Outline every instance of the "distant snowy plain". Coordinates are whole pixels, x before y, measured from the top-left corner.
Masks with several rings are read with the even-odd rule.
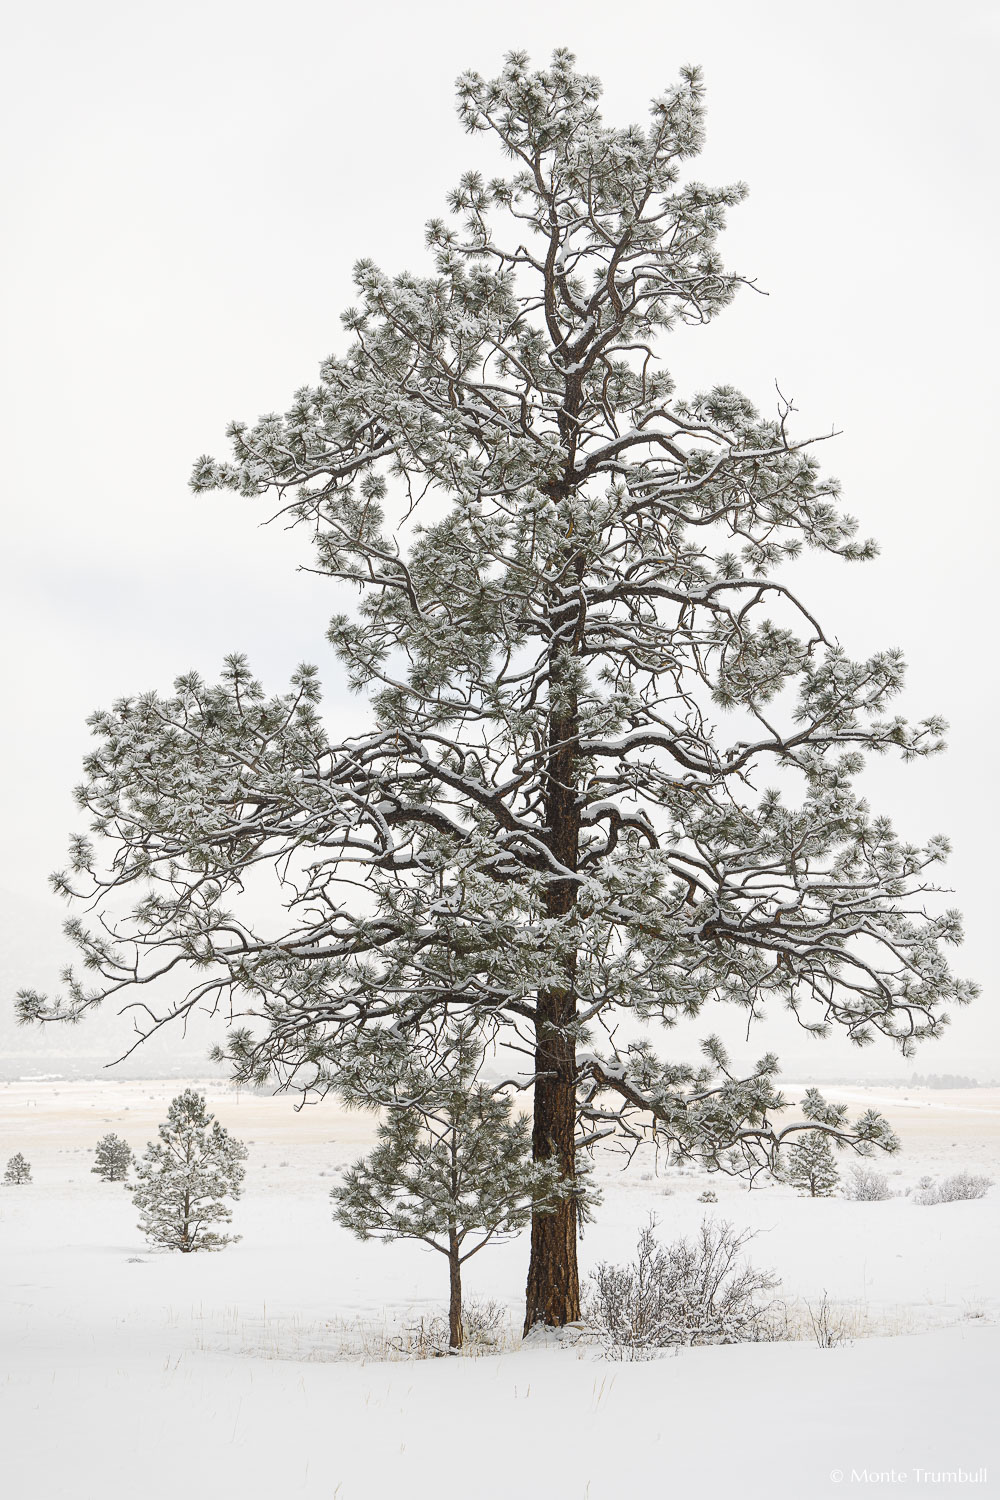
[[[706,1213],[756,1231],[750,1258],[781,1276],[780,1296],[800,1313],[826,1293],[854,1339],[823,1350],[806,1333],[795,1342],[683,1350],[646,1363],[614,1363],[587,1343],[550,1341],[462,1359],[385,1360],[386,1343],[441,1311],[445,1289],[443,1258],[419,1246],[359,1243],[332,1223],[327,1195],[342,1166],[363,1152],[374,1135],[371,1119],[321,1103],[296,1113],[291,1099],[232,1094],[214,1080],[205,1084],[211,1108],[250,1148],[246,1191],[233,1220],[242,1241],[214,1255],[165,1254],[144,1245],[128,1194],[90,1174],[95,1140],[114,1129],[141,1151],[179,1083],[38,1081],[0,1084],[0,1163],[20,1149],[34,1166],[31,1186],[0,1188],[0,1490],[17,1500],[214,1500],[285,1495],[345,1500],[507,1500],[613,1500],[632,1495],[804,1500],[878,1487],[901,1494],[997,1493],[1000,1481],[996,1412],[1000,1353],[1000,1091],[880,1091],[877,1097],[905,1139],[902,1156],[877,1163],[899,1193],[922,1177],[965,1169],[992,1174],[999,1183],[985,1199],[923,1208],[904,1196],[876,1203],[803,1199],[782,1185],[753,1190],[717,1175],[658,1170],[653,1155],[600,1160],[604,1201],[582,1244],[582,1268],[631,1255],[637,1231],[652,1211],[664,1239],[695,1231]],[[485,1252],[469,1264],[467,1293],[506,1302],[516,1329],[526,1265],[524,1240]],[[829,1096],[867,1105],[876,1091],[830,1088]],[[708,1186],[719,1195],[717,1206],[697,1202]]]

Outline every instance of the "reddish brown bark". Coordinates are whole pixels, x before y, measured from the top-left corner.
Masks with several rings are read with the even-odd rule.
[[[580,1317],[580,1300],[577,1252],[577,1206],[574,1198],[562,1199],[555,1212],[533,1215],[531,1234],[531,1254],[527,1281],[525,1331],[538,1323],[559,1327]],[[558,1160],[564,1177],[575,1178],[575,1047],[573,1041],[553,1029],[539,1035],[536,1052],[536,1066],[540,1075],[534,1089],[533,1155],[536,1161]],[[554,1022],[561,1012],[566,1017],[568,996],[544,996]]]
[[[565,985],[540,992],[537,1001],[535,1072],[533,1111],[533,1156],[536,1163],[557,1159],[563,1178],[575,1182],[576,1072],[574,1025],[576,1009],[575,962],[571,955],[566,961]],[[549,727],[549,753],[546,795],[546,818],[549,848],[560,865],[572,873],[577,869],[580,827],[576,765],[578,710],[573,676],[575,647],[583,625],[579,598],[564,598],[553,611],[552,624],[559,644],[553,654],[550,686],[554,708]],[[577,1248],[578,1208],[574,1197],[562,1198],[555,1211],[532,1216],[530,1262],[527,1282],[525,1331],[538,1323],[559,1327],[580,1318],[580,1299]],[[576,882],[568,878],[551,881],[546,900],[547,915],[557,918],[570,916],[576,901]],[[579,569],[570,566],[569,577]]]

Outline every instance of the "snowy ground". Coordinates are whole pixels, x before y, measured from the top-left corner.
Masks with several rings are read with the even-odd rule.
[[[963,1168],[995,1175],[999,1184],[985,1200],[923,1208],[903,1196],[883,1204],[801,1199],[781,1186],[752,1192],[716,1176],[717,1208],[699,1205],[704,1175],[656,1174],[653,1160],[602,1164],[605,1200],[583,1244],[583,1264],[626,1258],[650,1210],[666,1238],[695,1229],[706,1211],[758,1232],[752,1259],[775,1270],[793,1308],[828,1294],[856,1335],[853,1342],[825,1351],[811,1341],[689,1350],[649,1363],[614,1365],[588,1346],[527,1347],[479,1358],[387,1362],[370,1354],[442,1308],[444,1259],[413,1245],[361,1245],[331,1223],[327,1194],[341,1166],[365,1149],[372,1123],[324,1104],[296,1114],[289,1100],[233,1095],[207,1084],[211,1107],[251,1147],[247,1188],[233,1224],[244,1240],[214,1256],[153,1253],[141,1240],[129,1196],[89,1174],[95,1139],[112,1128],[141,1150],[180,1085],[170,1083],[0,1083],[0,1163],[20,1149],[34,1165],[33,1185],[0,1188],[0,1478],[3,1494],[22,1500],[144,1500],[293,1495],[349,1500],[545,1497],[549,1500],[614,1500],[633,1493],[806,1500],[880,1484],[896,1493],[994,1492],[1000,1469],[995,1413],[1000,1347],[1000,1091],[882,1092],[877,1099],[904,1136],[906,1151],[885,1165],[897,1189]],[[485,1252],[468,1267],[468,1294],[503,1299],[517,1317],[525,1270],[524,1242]],[[829,1096],[870,1103],[874,1092],[830,1088]],[[962,1470],[982,1482],[935,1481],[932,1475]],[[345,1358],[347,1347],[369,1349],[368,1358]]]

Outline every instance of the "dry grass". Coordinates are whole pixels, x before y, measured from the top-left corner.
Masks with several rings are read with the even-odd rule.
[[[196,1347],[206,1351],[224,1346],[228,1352],[255,1358],[323,1363],[329,1362],[392,1363],[449,1356],[447,1317],[413,1311],[395,1316],[342,1318],[314,1321],[293,1316],[247,1318],[234,1306],[197,1336]],[[509,1309],[470,1300],[465,1315],[466,1341],[458,1357],[473,1358],[513,1351],[521,1347],[521,1331]]]
[[[211,1318],[194,1315],[201,1326],[194,1346],[203,1351],[225,1351],[246,1357],[309,1363],[398,1363],[448,1356],[446,1318],[416,1310],[314,1321],[296,1316],[248,1316],[234,1305]],[[992,1321],[992,1310],[981,1300],[966,1301],[958,1314],[953,1306],[941,1304],[913,1305],[834,1299],[824,1296],[775,1301],[768,1309],[757,1337],[764,1342],[806,1342],[832,1348],[870,1338],[907,1336],[953,1325],[957,1321]],[[460,1358],[474,1358],[516,1352],[523,1345],[520,1324],[510,1309],[503,1309],[503,1318],[494,1324],[485,1337],[470,1327]],[[586,1351],[598,1352],[601,1343],[595,1332],[580,1326],[573,1341]],[[469,1306],[474,1323],[475,1302]]]
[[[873,1303],[861,1300],[837,1300],[822,1294],[820,1298],[796,1299],[773,1306],[769,1319],[769,1337],[781,1341],[816,1341],[824,1348],[869,1338],[903,1336],[954,1325],[957,1320],[955,1307],[942,1304]],[[964,1310],[964,1319],[989,1317],[984,1304],[977,1304],[975,1310]]]

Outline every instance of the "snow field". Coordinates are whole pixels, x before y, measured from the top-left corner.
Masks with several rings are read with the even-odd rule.
[[[216,1254],[185,1256],[153,1251],[142,1241],[129,1195],[91,1174],[93,1144],[112,1128],[141,1150],[180,1084],[36,1082],[0,1086],[0,1158],[20,1148],[33,1165],[33,1185],[0,1189],[0,1469],[4,1494],[38,1500],[293,1495],[369,1500],[545,1495],[550,1500],[613,1500],[641,1484],[648,1495],[693,1485],[701,1495],[803,1500],[839,1492],[830,1475],[869,1472],[906,1471],[892,1493],[929,1492],[915,1470],[975,1470],[999,1457],[992,1434],[1000,1337],[996,1256],[1000,1187],[983,1200],[924,1208],[903,1197],[880,1203],[801,1199],[784,1186],[755,1191],[716,1176],[717,1206],[699,1204],[705,1175],[654,1174],[652,1156],[622,1173],[614,1156],[600,1163],[605,1199],[582,1244],[582,1265],[631,1256],[637,1228],[655,1211],[664,1239],[693,1231],[707,1212],[758,1232],[750,1258],[778,1273],[794,1319],[826,1292],[855,1341],[827,1351],[813,1341],[689,1350],[644,1364],[609,1364],[592,1346],[555,1341],[462,1360],[386,1361],[387,1341],[443,1309],[446,1290],[445,1258],[413,1244],[361,1244],[332,1223],[327,1195],[341,1166],[364,1150],[374,1131],[370,1119],[323,1105],[295,1113],[289,1100],[235,1096],[208,1084],[209,1106],[250,1148],[246,1189],[231,1226],[244,1240]],[[998,1098],[978,1090],[974,1099],[886,1101],[911,1150],[879,1165],[896,1188],[964,1167],[997,1173]],[[515,1241],[471,1260],[466,1293],[505,1301],[516,1325],[526,1266],[525,1244]],[[908,1337],[861,1337],[880,1328]]]

